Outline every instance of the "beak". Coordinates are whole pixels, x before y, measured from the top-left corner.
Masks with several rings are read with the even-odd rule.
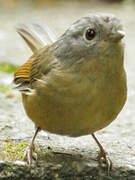
[[[116,30],[118,31],[113,32],[109,35],[109,39],[112,41],[117,42],[124,38],[125,34],[125,32],[121,30]]]

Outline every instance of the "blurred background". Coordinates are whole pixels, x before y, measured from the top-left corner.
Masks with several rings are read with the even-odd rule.
[[[105,139],[105,146],[111,147],[110,143],[113,141],[115,145],[117,142],[124,143],[124,147],[119,143],[112,149],[120,152],[121,148],[128,148],[123,151],[128,152],[130,144],[130,152],[133,150],[135,153],[135,140],[134,142],[135,134],[135,122],[134,118],[135,110],[135,1],[133,0],[0,0],[0,139],[5,139],[9,138],[13,139],[29,137],[33,135],[34,128],[33,127],[33,123],[30,122],[26,116],[22,107],[21,102],[20,94],[12,89],[11,83],[13,79],[13,74],[18,66],[24,63],[32,54],[31,50],[27,46],[21,38],[16,32],[15,27],[18,23],[27,23],[25,24],[36,23],[42,25],[46,25],[50,27],[58,36],[62,34],[73,22],[81,17],[86,15],[92,12],[101,12],[112,13],[121,19],[124,26],[126,32],[125,43],[125,66],[127,74],[128,84],[128,99],[126,104],[123,110],[118,117],[119,118],[110,125],[110,126],[99,132],[99,136],[102,135],[101,139]],[[90,140],[85,138],[85,143],[89,144]],[[107,139],[108,137],[114,139],[111,141]],[[60,142],[63,144],[63,138]],[[84,141],[82,142],[85,147]]]

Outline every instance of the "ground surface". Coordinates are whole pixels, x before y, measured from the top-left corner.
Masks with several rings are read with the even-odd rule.
[[[75,1],[71,3],[69,2],[65,3],[61,2],[54,4],[49,3],[43,6],[37,7],[28,3],[21,5],[13,6],[9,9],[7,5],[1,5],[0,10],[0,59],[0,63],[6,62],[16,65],[20,65],[27,60],[31,53],[31,52],[14,30],[14,26],[18,23],[22,22],[27,23],[31,23],[35,22],[41,24],[46,24],[54,28],[58,35],[62,33],[73,21],[92,12],[98,11],[103,12],[110,12],[115,14],[122,19],[125,28],[126,34],[125,42],[126,46],[125,61],[125,65],[127,73],[128,85],[128,99],[124,108],[115,121],[106,128],[96,133],[98,138],[108,153],[113,162],[113,169],[110,176],[107,176],[107,169],[99,167],[96,158],[98,151],[97,147],[91,136],[87,136],[73,139],[73,138],[64,137],[48,134],[44,132],[39,133],[36,142],[37,147],[42,146],[42,147],[36,149],[39,156],[38,163],[29,168],[22,160],[23,153],[34,132],[34,125],[26,116],[22,106],[20,94],[12,89],[10,84],[13,78],[13,75],[0,71],[0,151],[0,179],[56,179],[61,180],[65,179],[90,180],[114,179],[119,180],[135,180],[135,124],[135,59],[135,19],[135,4],[126,3],[118,5],[101,4],[95,5],[87,2],[81,3]],[[64,152],[68,154],[61,154],[57,152]]]

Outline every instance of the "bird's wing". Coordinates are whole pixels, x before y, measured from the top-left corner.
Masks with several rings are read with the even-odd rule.
[[[32,51],[33,51],[34,55],[24,64],[20,67],[14,75],[14,83],[18,86],[14,87],[16,88],[23,92],[27,92],[31,90],[30,87],[31,79],[35,76],[32,74],[37,74],[35,73],[38,69],[36,64],[36,68],[35,65],[38,61],[38,57],[36,60],[36,54],[38,54],[39,53],[35,53],[40,49],[46,49],[47,45],[51,44],[57,40],[56,36],[54,32],[46,26],[43,27],[37,24],[26,25],[24,24],[18,24],[16,28],[17,31],[25,41]]]
[[[14,82],[16,85],[16,87],[15,88],[23,92],[31,91],[33,81],[39,80],[41,78],[42,74],[46,74],[47,75],[50,69],[49,62],[51,62],[53,59],[49,53],[49,50],[50,46],[45,46],[31,56],[29,60],[18,69],[14,75]]]
[[[30,48],[34,53],[38,50],[47,45],[51,44],[56,41],[57,38],[55,33],[49,28],[47,26],[43,26],[43,27],[37,24],[33,24],[27,25],[23,24],[19,24],[16,26],[16,30],[25,41]]]
[[[23,92],[24,91],[28,91],[28,90],[30,87],[30,71],[32,64],[32,63],[34,59],[31,57],[28,61],[19,68],[14,75],[14,83],[16,84],[15,88]]]
[[[14,80],[15,84],[18,84],[24,82],[29,82],[30,80],[30,70],[33,60],[31,57],[29,60],[18,69],[14,75]]]

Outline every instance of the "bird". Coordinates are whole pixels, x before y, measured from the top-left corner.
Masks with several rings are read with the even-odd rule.
[[[106,152],[96,137],[95,132],[106,127],[115,119],[122,109],[126,101],[127,95],[127,83],[124,65],[124,46],[123,39],[125,35],[121,21],[115,15],[108,13],[91,13],[86,16],[81,18],[72,24],[58,39],[49,28],[44,28],[38,24],[34,24],[30,27],[21,23],[17,28],[17,31],[29,46],[33,53],[33,55],[18,69],[14,75],[14,83],[16,84],[16,88],[21,92],[23,105],[27,115],[34,123],[36,127],[36,130],[31,142],[25,154],[25,156],[29,164],[31,164],[34,157],[34,141],[39,131],[42,130],[63,136],[75,137],[74,138],[86,135],[92,135],[100,150],[100,158],[104,159],[109,169],[112,165],[112,162],[107,156]]]

